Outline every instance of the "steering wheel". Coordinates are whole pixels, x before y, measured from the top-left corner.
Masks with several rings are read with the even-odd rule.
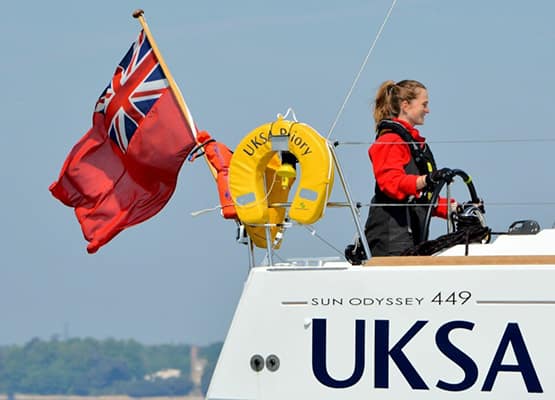
[[[478,196],[471,177],[465,172],[459,169],[452,169],[450,176],[440,181],[435,187],[431,197],[422,229],[421,236],[423,242],[428,241],[429,237],[429,229],[432,216],[432,212],[435,205],[437,205],[440,193],[445,185],[451,183],[455,176],[459,176],[466,185],[470,196],[470,204],[479,204],[483,202]],[[454,213],[448,213],[448,220],[454,225],[453,216]]]

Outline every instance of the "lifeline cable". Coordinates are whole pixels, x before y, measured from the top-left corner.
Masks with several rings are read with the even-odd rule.
[[[524,139],[514,138],[509,138],[507,139],[471,139],[449,140],[426,140],[426,144],[492,144],[515,143],[532,143],[555,142],[555,138],[528,138]],[[374,141],[335,141],[334,146],[345,145],[369,145],[374,143]],[[421,142],[387,142],[383,141],[379,144],[397,145],[414,144],[418,144]]]
[[[526,207],[530,206],[539,207],[550,207],[555,205],[555,201],[550,201],[520,202],[514,201],[510,202],[492,201],[493,202],[488,201],[487,204],[488,208],[493,206],[494,207],[514,207],[521,206]],[[372,206],[389,207],[428,207],[428,204],[408,203],[358,203],[358,208],[368,207]]]
[[[385,17],[367,54],[353,82],[338,112],[334,121],[331,126],[326,139],[329,139],[347,103],[350,98],[355,87],[367,63],[369,58],[375,47],[377,42],[380,37],[383,30],[392,12],[397,0],[393,0],[388,12]]]

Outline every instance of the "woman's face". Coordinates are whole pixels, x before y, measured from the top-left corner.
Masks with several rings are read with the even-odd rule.
[[[427,90],[423,89],[416,89],[417,97],[409,102],[405,100],[401,102],[401,109],[400,113],[399,118],[404,120],[408,122],[414,126],[419,125],[423,125],[425,117],[430,111],[428,105],[429,101],[428,98],[428,94]]]

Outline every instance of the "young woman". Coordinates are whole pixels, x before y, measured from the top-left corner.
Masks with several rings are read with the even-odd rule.
[[[376,139],[368,151],[376,182],[374,195],[365,228],[365,233],[373,256],[399,255],[405,250],[423,241],[421,233],[433,187],[437,183],[449,173],[448,169],[437,170],[432,152],[415,126],[423,125],[426,115],[430,112],[427,88],[422,83],[412,80],[386,81],[379,88],[376,95],[374,107],[374,119],[376,123]],[[445,218],[448,212],[445,198],[440,198],[439,204],[434,211],[434,215]]]

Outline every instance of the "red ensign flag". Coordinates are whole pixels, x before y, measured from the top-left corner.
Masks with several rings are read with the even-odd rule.
[[[87,251],[93,253],[124,229],[148,219],[160,211],[170,198],[175,189],[178,173],[185,159],[194,146],[196,131],[193,123],[186,119],[145,34],[142,30],[138,38],[119,64],[110,83],[97,101],[93,116],[93,126],[73,148],[66,159],[57,181],[50,186],[51,193],[64,204],[73,208],[88,244]]]

